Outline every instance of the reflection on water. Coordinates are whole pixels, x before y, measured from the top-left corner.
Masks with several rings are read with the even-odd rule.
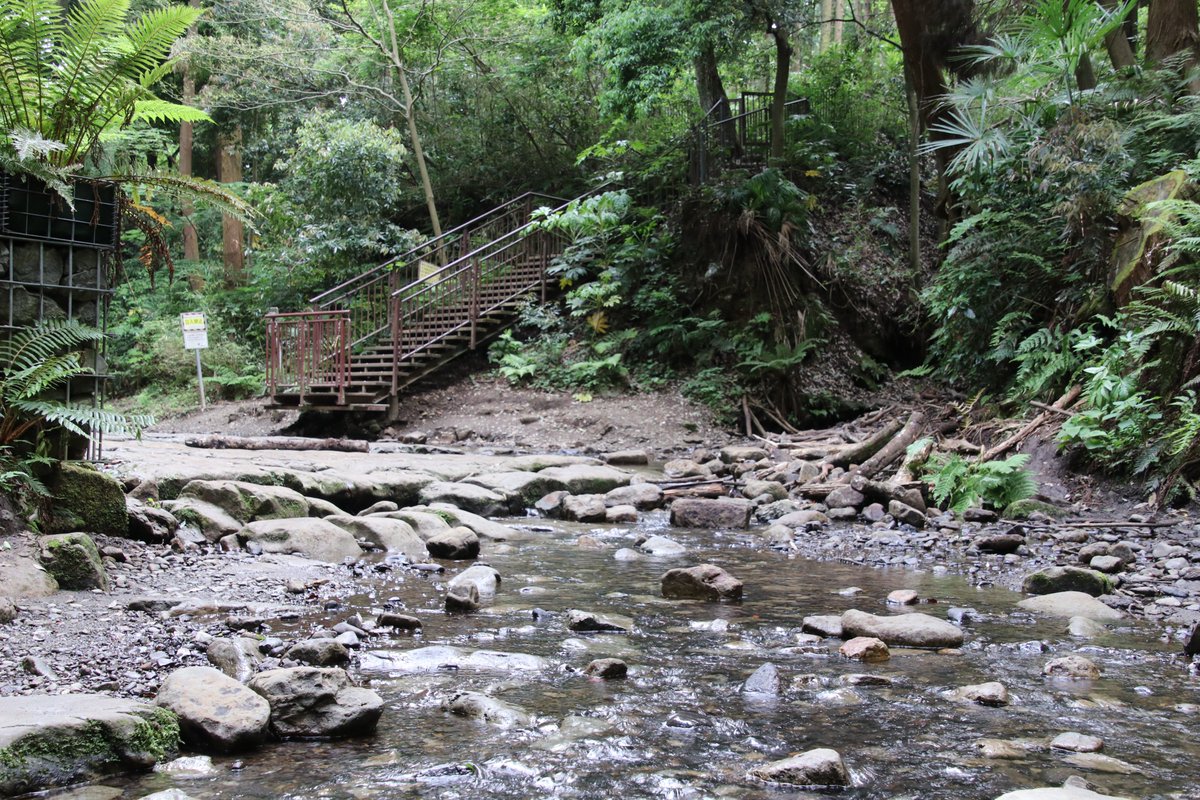
[[[362,673],[388,704],[376,736],[356,741],[282,743],[239,758],[217,759],[218,775],[190,780],[153,774],[123,788],[128,798],[174,786],[195,798],[253,798],[818,797],[822,794],[762,785],[746,778],[748,768],[813,747],[833,747],[842,753],[856,784],[838,795],[848,798],[990,799],[1014,788],[1059,785],[1071,774],[1085,775],[1101,792],[1138,797],[1191,790],[1200,758],[1195,733],[1200,691],[1172,650],[1133,624],[1091,643],[1070,639],[1064,622],[1015,613],[1016,594],[974,588],[954,577],[792,559],[757,546],[755,536],[660,530],[690,548],[685,558],[617,561],[612,553],[632,543],[633,529],[562,525],[520,544],[485,547],[486,560],[504,576],[496,604],[475,616],[446,616],[439,609],[445,576],[414,576],[349,601],[344,613],[377,611],[382,598],[394,598],[426,623],[421,637],[372,638],[371,647],[395,650],[441,645],[532,654],[549,659],[547,670],[492,672],[466,669],[396,674]],[[838,658],[836,642],[801,635],[801,618],[853,608],[887,614],[883,598],[896,588],[911,588],[938,602],[918,609],[942,617],[950,606],[972,606],[979,615],[966,623],[967,644],[958,654],[895,650],[889,662],[867,666]],[[745,600],[737,605],[664,601],[656,590],[666,568],[706,561],[720,564],[745,582]],[[531,728],[502,730],[440,711],[442,698],[459,688],[482,692],[527,710],[538,720]],[[1105,754],[1137,767],[1134,775],[1083,770],[1045,744],[1063,730],[1103,737]],[[563,618],[572,607],[631,616],[637,629],[628,635],[580,635],[566,630]],[[1040,673],[1047,659],[1072,652],[1088,656],[1105,671],[1096,683],[1047,682]],[[943,689],[991,680],[1004,682],[1012,699],[1006,709],[961,705],[942,698]],[[782,690],[778,697],[741,694],[741,682],[768,660],[779,668]],[[603,683],[581,675],[590,659],[619,656],[631,665],[628,679]],[[1010,759],[984,758],[978,740],[1007,739]],[[575,544],[583,532],[602,546]],[[642,527],[663,526],[654,517]]]

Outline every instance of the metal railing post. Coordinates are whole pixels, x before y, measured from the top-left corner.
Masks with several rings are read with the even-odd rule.
[[[398,296],[394,296],[389,306],[389,312],[391,316],[392,353],[391,390],[393,396],[398,392],[399,368],[402,326],[400,312],[402,299]]]

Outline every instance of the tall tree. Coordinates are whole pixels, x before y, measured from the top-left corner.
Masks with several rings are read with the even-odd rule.
[[[241,286],[245,281],[244,246],[244,226],[242,220],[229,214],[224,214],[222,218],[222,236],[223,244],[224,282],[227,288]],[[222,183],[240,183],[243,179],[242,145],[243,133],[241,125],[236,123],[218,135],[218,180]]]
[[[1181,68],[1186,75],[1200,65],[1200,25],[1196,0],[1151,0],[1147,20],[1146,43],[1146,61],[1151,64],[1160,64],[1166,59],[1178,55],[1182,57]],[[1193,93],[1200,93],[1200,77],[1190,76],[1189,84]]]

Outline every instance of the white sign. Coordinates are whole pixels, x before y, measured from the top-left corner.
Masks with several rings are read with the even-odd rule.
[[[207,328],[205,315],[201,312],[185,312],[180,315],[181,326],[184,342],[184,348],[188,350],[198,350],[208,348]]]

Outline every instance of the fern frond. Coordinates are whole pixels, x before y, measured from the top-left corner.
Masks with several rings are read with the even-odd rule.
[[[60,426],[75,434],[90,437],[99,432],[132,436],[140,436],[141,431],[153,423],[153,416],[140,414],[125,415],[93,407],[71,406],[51,401],[23,401],[12,406],[28,414],[38,416],[46,423]]]
[[[258,215],[253,206],[228,189],[213,181],[163,172],[156,172],[148,174],[119,174],[106,176],[104,179],[128,185],[146,187],[174,198],[209,204],[223,213],[252,225]]]
[[[171,102],[159,99],[148,99],[135,101],[132,121],[137,122],[142,121],[156,123],[178,124],[187,122],[191,123],[212,122],[211,117],[201,109],[191,106]]]

